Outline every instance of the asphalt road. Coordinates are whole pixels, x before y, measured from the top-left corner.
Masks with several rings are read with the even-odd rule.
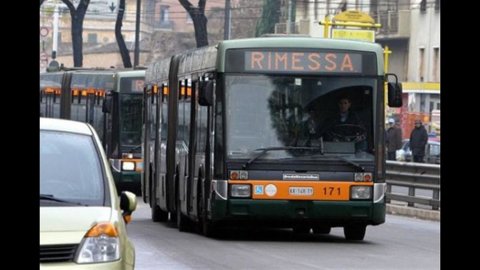
[[[295,234],[289,229],[275,229],[251,231],[233,230],[216,239],[208,238],[196,233],[179,232],[171,223],[154,223],[150,218],[150,208],[138,197],[138,209],[133,213],[133,221],[128,226],[128,233],[136,248],[136,270],[168,269],[309,269],[440,269],[440,223],[399,216],[387,215],[387,223],[377,226],[368,226],[364,242],[351,242],[345,240],[342,228],[333,228],[329,235]]]

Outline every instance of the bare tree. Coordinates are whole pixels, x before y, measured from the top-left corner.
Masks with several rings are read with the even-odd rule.
[[[123,64],[125,68],[131,68],[132,66],[128,48],[127,48],[123,37],[121,33],[122,23],[125,10],[125,0],[120,0],[115,27],[115,35],[122,59]]]
[[[82,35],[83,31],[83,23],[84,19],[90,0],[62,0],[63,3],[66,4],[70,12],[71,18],[71,26],[72,46],[74,65],[74,67],[83,67],[83,39]],[[72,2],[77,1],[79,2],[76,8]]]
[[[193,22],[195,32],[195,36],[197,47],[198,48],[209,45],[208,44],[207,21],[205,14],[205,10],[206,0],[198,0],[198,7],[193,6],[188,0],[179,0],[180,3],[185,9],[189,14]]]

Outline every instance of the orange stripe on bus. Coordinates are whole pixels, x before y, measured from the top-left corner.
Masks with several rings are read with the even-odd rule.
[[[252,199],[269,200],[313,200],[336,201],[346,201],[350,199],[350,186],[354,185],[361,186],[373,186],[373,182],[349,182],[327,181],[295,181],[273,180],[229,180],[229,184],[250,184],[252,191]]]

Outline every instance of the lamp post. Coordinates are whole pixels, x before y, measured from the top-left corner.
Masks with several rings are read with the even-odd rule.
[[[137,0],[136,7],[136,18],[135,37],[135,42],[134,61],[134,65],[133,63],[134,69],[137,65],[138,67],[139,59],[139,41],[140,21],[140,14],[141,4],[141,0]]]

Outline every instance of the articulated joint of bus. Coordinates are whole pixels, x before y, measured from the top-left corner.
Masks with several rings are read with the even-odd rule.
[[[121,159],[110,159],[110,163],[113,170],[119,173],[124,172],[134,172],[139,173],[143,172],[143,159],[136,159],[132,157],[125,156]]]

